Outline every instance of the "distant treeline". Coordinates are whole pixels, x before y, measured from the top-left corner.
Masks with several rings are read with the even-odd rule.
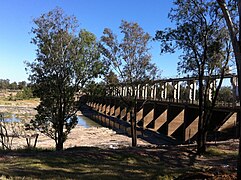
[[[12,82],[11,84],[9,79],[0,79],[0,90],[7,90],[5,89],[14,90],[21,90],[27,87],[28,86],[29,86],[27,82],[26,81],[16,82]]]

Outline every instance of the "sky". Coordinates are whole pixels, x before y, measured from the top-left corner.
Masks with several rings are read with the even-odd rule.
[[[36,46],[30,43],[33,34],[30,33],[32,27],[34,26],[33,19],[38,17],[42,14],[46,13],[57,7],[62,8],[67,15],[73,15],[77,17],[80,27],[94,33],[99,40],[103,32],[104,28],[110,28],[116,35],[120,34],[119,28],[122,19],[131,22],[136,22],[147,32],[154,38],[156,30],[157,31],[173,25],[167,17],[171,7],[172,7],[172,0],[0,0],[0,79],[8,79],[13,82],[27,81],[28,75],[25,69],[26,68],[25,61],[32,62],[36,56]],[[161,76],[164,78],[170,78],[177,77],[177,70],[178,55],[174,54],[160,55],[159,42],[151,42],[151,46],[152,62],[154,62],[162,72]]]

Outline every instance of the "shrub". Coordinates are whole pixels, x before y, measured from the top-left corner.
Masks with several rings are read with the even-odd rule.
[[[33,96],[32,89],[28,87],[27,87],[23,89],[24,90],[17,93],[15,98],[17,99],[15,100],[24,100],[28,99],[33,98]]]

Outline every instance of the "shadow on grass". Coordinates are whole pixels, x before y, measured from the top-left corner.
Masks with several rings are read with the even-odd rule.
[[[114,149],[104,149],[84,147],[77,147],[58,152],[47,150],[23,151],[0,152],[0,176],[3,175],[6,177],[32,179],[158,179],[175,178],[187,171],[190,172],[197,172],[198,170],[193,165],[196,161],[194,152],[186,148],[170,147],[155,149],[136,148]]]

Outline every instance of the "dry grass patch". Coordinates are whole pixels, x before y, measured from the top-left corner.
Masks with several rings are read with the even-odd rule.
[[[0,105],[5,106],[16,106],[31,107],[36,107],[39,103],[40,102],[39,98],[34,98],[26,100],[9,100],[6,98],[0,98]]]

